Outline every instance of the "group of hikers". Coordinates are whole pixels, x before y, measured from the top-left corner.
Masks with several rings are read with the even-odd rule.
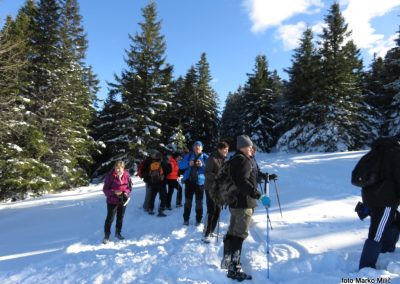
[[[230,220],[228,230],[223,239],[224,246],[221,268],[227,269],[227,277],[241,281],[252,277],[243,272],[240,262],[243,241],[247,238],[252,216],[258,200],[268,209],[271,202],[268,196],[258,191],[258,184],[263,180],[276,180],[278,175],[261,172],[255,159],[256,148],[249,137],[245,135],[239,135],[236,140],[236,153],[228,160],[229,145],[222,141],[217,144],[215,152],[209,155],[203,152],[203,145],[201,141],[196,141],[192,146],[192,150],[184,154],[176,152],[168,157],[157,151],[152,151],[149,156],[138,165],[138,176],[143,179],[146,185],[146,191],[143,208],[149,215],[154,215],[155,200],[158,193],[160,201],[157,216],[162,217],[166,216],[165,210],[172,210],[172,199],[175,189],[177,190],[176,207],[184,206],[183,215],[183,226],[189,226],[193,200],[195,198],[195,225],[199,227],[203,218],[203,205],[204,191],[206,198],[207,212],[202,239],[205,243],[209,243],[214,234],[223,204],[219,190],[219,184],[217,178],[223,166],[229,162],[230,173],[235,189],[235,202],[229,203]],[[399,238],[400,226],[400,216],[397,210],[400,200],[400,136],[379,139],[372,147],[384,146],[387,150],[382,158],[385,172],[383,185],[361,189],[364,205],[368,208],[371,221],[368,237],[364,245],[360,260],[359,269],[366,267],[375,268],[379,253],[393,252]],[[132,188],[128,171],[124,167],[124,161],[117,161],[113,170],[105,178],[103,190],[107,198],[107,215],[104,227],[104,237],[103,244],[109,242],[111,228],[115,215],[117,216],[115,237],[120,240],[124,239],[121,232],[124,213]],[[184,204],[182,204],[183,189],[179,181],[181,173],[184,186]]]

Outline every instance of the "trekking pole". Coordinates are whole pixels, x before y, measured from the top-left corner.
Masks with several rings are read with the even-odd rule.
[[[275,191],[276,191],[277,199],[280,211],[281,217],[282,219],[283,217],[282,210],[279,196],[277,184],[276,179],[272,180],[274,181]]]
[[[271,230],[272,230],[272,226],[269,215],[269,210],[268,206],[266,206],[267,218],[267,238],[266,242],[267,246],[267,277],[269,280],[270,272],[270,250],[269,245],[270,241],[269,230],[268,222],[271,226]],[[265,180],[264,185],[264,193],[268,198],[269,196],[269,181],[268,176]]]

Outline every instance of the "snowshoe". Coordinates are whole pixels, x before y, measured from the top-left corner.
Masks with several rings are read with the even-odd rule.
[[[168,216],[166,214],[161,211],[160,211],[157,216],[158,217],[163,217]]]

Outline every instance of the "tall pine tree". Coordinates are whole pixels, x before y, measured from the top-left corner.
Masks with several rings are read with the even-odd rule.
[[[384,89],[385,99],[387,102],[386,106],[388,106],[384,109],[386,116],[386,121],[384,125],[384,134],[389,135],[396,135],[400,134],[400,28],[398,32],[397,31],[398,36],[396,40],[396,46],[388,51],[385,57],[384,62]]]
[[[277,94],[274,92],[273,85],[274,82],[272,78],[271,73],[268,69],[268,64],[265,54],[257,56],[253,74],[248,74],[248,80],[244,88],[244,102],[242,115],[241,119],[243,120],[245,133],[250,136],[252,140],[258,147],[261,151],[269,151],[275,142],[275,137],[274,128],[276,124],[274,109]]]
[[[133,36],[129,35],[132,43],[126,53],[126,60],[127,68],[122,71],[120,76],[115,76],[116,83],[109,83],[111,88],[110,92],[115,96],[119,96],[122,104],[120,113],[116,114],[117,123],[110,124],[107,130],[113,133],[109,139],[103,141],[111,151],[109,158],[112,162],[117,159],[124,159],[128,167],[132,166],[136,159],[141,157],[147,149],[160,147],[163,126],[162,117],[169,104],[169,91],[172,70],[172,66],[168,65],[165,57],[166,45],[164,37],[161,33],[161,22],[157,20],[156,4],[152,1],[146,7],[142,9],[144,22],[140,23],[141,32]],[[103,112],[102,116],[108,117],[108,114]],[[105,171],[101,167],[98,171]],[[124,126],[122,130],[119,125]]]

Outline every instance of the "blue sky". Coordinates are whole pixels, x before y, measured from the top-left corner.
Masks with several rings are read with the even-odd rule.
[[[212,85],[218,94],[222,108],[228,92],[236,90],[239,85],[243,85],[247,78],[246,73],[251,73],[254,67],[255,57],[259,54],[265,54],[269,62],[270,70],[276,69],[282,78],[287,78],[284,68],[290,67],[292,51],[297,45],[297,41],[307,25],[313,28],[316,35],[321,33],[324,17],[334,0],[156,0],[158,11],[158,18],[162,20],[162,32],[165,36],[167,44],[167,62],[174,66],[174,74],[176,78],[180,75],[184,76],[189,68],[199,60],[202,52],[206,52],[213,79]],[[87,61],[98,75],[101,82],[100,98],[105,98],[107,91],[106,81],[114,82],[114,73],[119,74],[126,65],[123,58],[130,43],[128,36],[140,32],[138,23],[143,21],[141,9],[147,4],[148,0],[79,0],[85,30],[88,35],[89,45]],[[342,11],[353,33],[353,39],[361,50],[365,66],[369,65],[373,52],[384,55],[387,49],[394,46],[395,33],[399,30],[400,0],[339,0]],[[26,0],[0,0],[0,19],[2,23],[7,14],[14,16]]]

